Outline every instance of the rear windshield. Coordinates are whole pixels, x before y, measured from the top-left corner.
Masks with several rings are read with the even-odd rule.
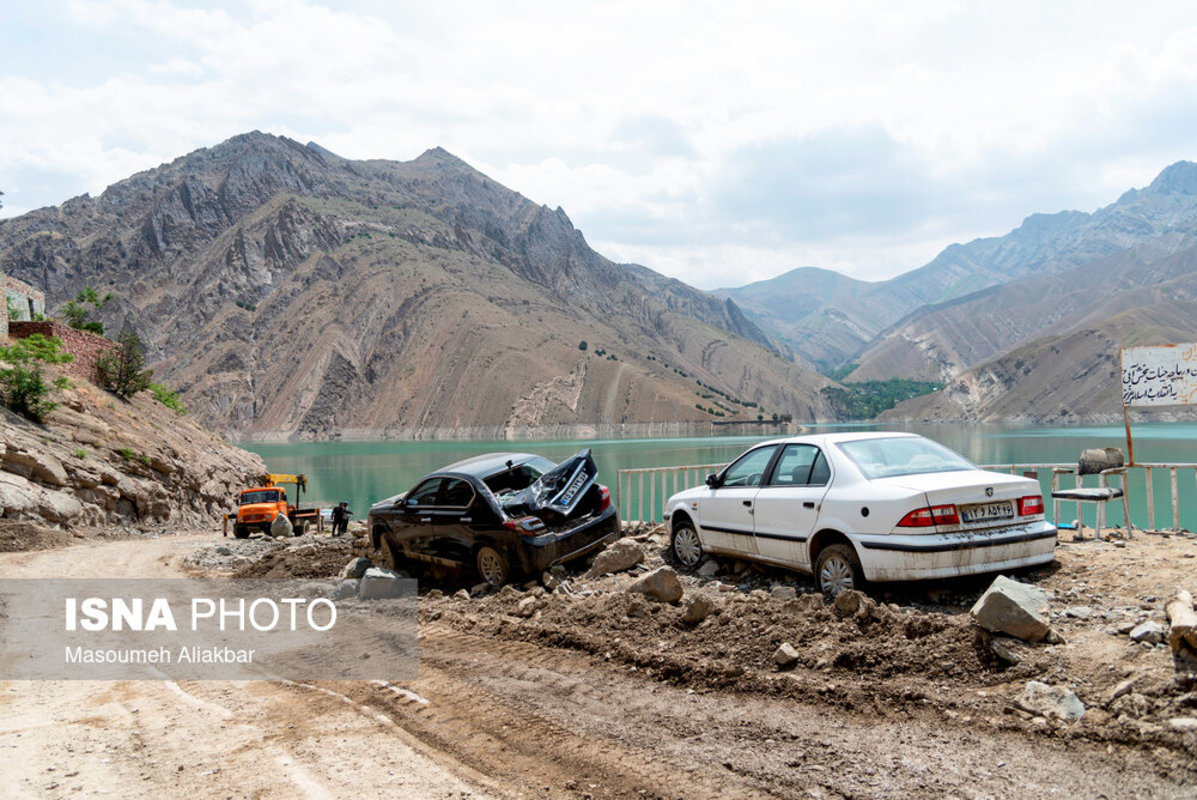
[[[272,503],[278,501],[279,494],[279,490],[260,490],[242,493],[240,497],[240,505],[263,503]]]
[[[856,465],[867,478],[872,479],[896,476],[976,469],[974,465],[962,456],[949,449],[930,440],[919,437],[897,437],[893,438],[870,439],[840,443],[839,447]]]
[[[520,464],[516,464],[484,478],[485,484],[496,496],[507,492],[520,491],[528,487],[544,474],[556,466],[552,461],[539,456],[535,456]]]

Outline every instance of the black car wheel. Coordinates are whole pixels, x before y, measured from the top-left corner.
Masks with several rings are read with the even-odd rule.
[[[478,573],[484,582],[494,586],[502,586],[510,576],[510,570],[507,560],[503,554],[491,546],[482,546],[475,552],[475,565]]]
[[[684,522],[677,525],[672,532],[670,548],[674,556],[683,567],[690,568],[696,567],[702,557],[702,550],[701,543],[692,524],[688,522]]]
[[[862,588],[864,583],[863,572],[858,558],[852,546],[847,544],[832,544],[820,551],[816,559],[814,573],[818,590],[828,597],[833,598],[845,590]]]
[[[249,529],[247,526],[240,524],[235,524],[233,530],[234,536],[238,539],[246,539],[249,535]]]

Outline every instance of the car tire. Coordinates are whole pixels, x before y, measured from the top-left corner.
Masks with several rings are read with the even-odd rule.
[[[817,589],[825,596],[833,598],[843,591],[851,589],[861,590],[865,582],[860,562],[852,546],[848,544],[832,544],[822,549],[816,557],[814,575]]]
[[[702,559],[702,547],[693,524],[689,522],[679,523],[672,531],[670,543],[670,550],[675,560],[683,567],[688,569],[696,567]]]
[[[235,524],[233,530],[234,538],[241,539],[245,539],[249,537],[249,529],[247,526],[240,524]]]
[[[510,576],[510,568],[506,557],[498,550],[489,546],[481,546],[475,553],[475,565],[477,573],[483,582],[496,587],[505,584]]]

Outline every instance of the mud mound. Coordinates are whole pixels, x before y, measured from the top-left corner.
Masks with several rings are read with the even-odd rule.
[[[279,578],[286,577],[309,578],[331,578],[336,576],[353,556],[351,543],[346,540],[323,537],[303,537],[311,541],[274,548],[264,553],[260,558],[236,567],[233,572],[233,578]]]

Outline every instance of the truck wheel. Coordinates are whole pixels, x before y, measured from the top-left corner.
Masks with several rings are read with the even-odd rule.
[[[482,546],[475,553],[475,565],[478,573],[483,581],[495,587],[503,585],[510,576],[510,569],[506,559],[502,553],[489,546]]]
[[[240,524],[235,524],[233,530],[235,538],[240,539],[246,539],[249,535],[249,529],[246,525]]]
[[[301,536],[305,534],[307,530],[307,520],[298,520],[293,523],[293,536]]]

